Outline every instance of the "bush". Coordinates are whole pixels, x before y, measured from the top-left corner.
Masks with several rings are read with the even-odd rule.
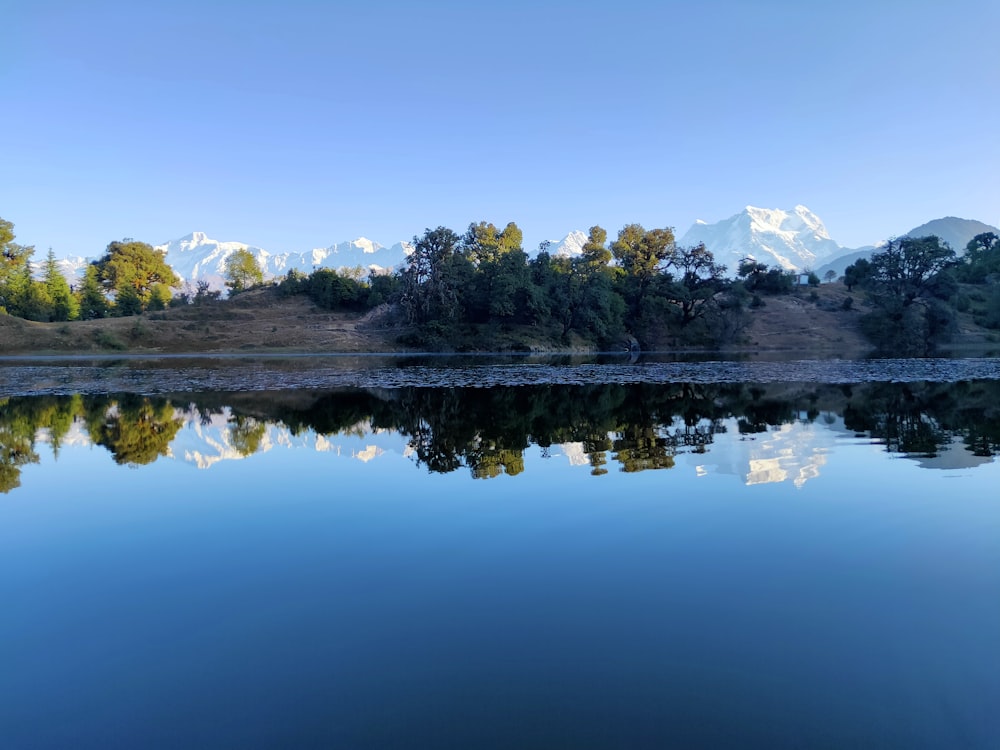
[[[127,345],[119,339],[112,333],[99,328],[94,333],[94,337],[97,344],[100,348],[121,351],[127,349]]]

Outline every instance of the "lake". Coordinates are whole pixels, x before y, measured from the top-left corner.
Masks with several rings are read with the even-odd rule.
[[[1000,729],[1000,363],[997,359],[746,362],[386,358],[190,360],[177,359],[1,361],[0,375],[0,745],[13,748],[323,747],[330,748],[999,747]]]

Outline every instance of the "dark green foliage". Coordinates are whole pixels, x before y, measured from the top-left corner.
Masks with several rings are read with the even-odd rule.
[[[797,276],[796,272],[788,272],[775,268],[771,269],[765,264],[750,259],[741,262],[738,271],[738,275],[748,291],[760,294],[769,294],[773,295],[790,293],[795,287]]]
[[[131,284],[126,283],[119,289],[115,298],[114,307],[115,316],[128,316],[137,315],[143,312],[144,306],[138,290]]]
[[[676,247],[671,260],[671,266],[676,270],[678,277],[675,281],[671,276],[669,283],[663,287],[664,295],[679,310],[681,326],[685,326],[709,313],[713,308],[716,295],[727,287],[724,277],[725,267],[714,262],[714,258],[703,244],[690,248]]]
[[[55,257],[54,252],[50,249],[47,256],[44,269],[44,282],[51,305],[50,321],[67,321],[76,319],[79,314],[79,305],[71,290],[69,283],[59,269]]]
[[[94,263],[87,267],[78,293],[79,313],[80,319],[86,320],[104,318],[108,313],[108,303],[99,279],[99,270]]]
[[[947,340],[955,325],[955,311],[946,301],[956,292],[955,280],[949,272],[955,263],[955,253],[935,236],[917,238],[906,237],[890,240],[882,250],[873,254],[867,279],[862,282],[874,310],[862,319],[863,330],[878,348],[888,353],[913,355],[930,353],[937,344]]]
[[[978,235],[971,240],[966,247],[964,255],[955,269],[956,275],[960,282],[973,284],[996,283],[1000,282],[1000,238],[994,233],[990,232]]]
[[[310,298],[317,306],[327,309],[348,309],[355,310],[363,308],[366,301],[366,293],[361,284],[353,279],[339,274],[335,271],[328,269],[319,269],[308,277],[307,293]]]
[[[862,258],[856,261],[845,269],[844,278],[844,282],[850,292],[855,286],[859,286],[863,287],[871,277],[872,269],[870,261],[866,259]]]
[[[303,273],[295,269],[290,269],[282,280],[278,283],[278,291],[281,296],[293,296],[298,294],[305,293],[308,289],[308,277]]]
[[[371,272],[368,279],[368,285],[366,307],[370,309],[395,301],[399,296],[401,285],[400,275],[396,274],[379,273]]]
[[[985,301],[984,309],[981,324],[989,328],[996,329],[1000,329],[1000,284],[992,286],[991,292]]]
[[[474,269],[471,261],[459,253],[460,239],[456,233],[448,228],[439,226],[435,229],[427,229],[422,237],[414,237],[414,248],[407,260],[407,266],[403,273],[401,293],[401,305],[412,323],[422,324],[434,321],[450,329],[462,320],[463,308],[461,298],[473,277]]]

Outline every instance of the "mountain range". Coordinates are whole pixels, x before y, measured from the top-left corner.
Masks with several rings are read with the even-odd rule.
[[[822,278],[830,269],[840,276],[846,266],[862,257],[869,257],[883,242],[858,248],[844,247],[831,238],[821,219],[802,204],[788,210],[747,206],[740,212],[716,223],[696,222],[679,240],[679,245],[688,246],[704,243],[730,275],[734,275],[742,259],[751,258],[761,263],[791,271],[813,270]],[[402,266],[414,247],[404,240],[388,247],[363,237],[300,253],[274,253],[242,242],[214,240],[201,232],[195,232],[156,247],[165,252],[167,262],[188,286],[203,280],[213,289],[224,289],[225,258],[238,250],[247,249],[260,264],[266,278],[281,277],[293,269],[307,274],[319,268],[343,269],[360,267],[366,271],[387,272]],[[944,216],[896,236],[925,236],[934,233],[960,253],[975,235],[985,232],[1000,233],[1000,229],[979,221]],[[547,243],[548,252],[555,256],[573,257],[581,254],[588,235],[575,229],[559,240]],[[90,259],[75,257],[59,260],[60,268],[69,279],[79,278]]]

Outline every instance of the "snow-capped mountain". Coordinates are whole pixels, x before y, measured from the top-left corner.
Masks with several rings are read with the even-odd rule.
[[[724,264],[730,274],[735,274],[741,260],[750,257],[769,266],[790,270],[813,269],[822,261],[849,250],[831,239],[822,221],[805,206],[799,205],[789,211],[748,206],[741,212],[727,219],[711,224],[699,220],[680,240],[679,245],[691,246],[703,243],[713,254],[717,262]]]
[[[567,257],[571,258],[580,256],[588,239],[588,235],[584,231],[574,230],[567,234],[562,240],[556,241],[551,241],[548,250],[549,254],[554,257]]]
[[[378,272],[388,271],[401,265],[412,251],[412,245],[408,242],[399,242],[387,247],[366,238],[362,237],[355,240],[338,243],[325,248],[314,249],[304,253],[287,253],[271,256],[271,263],[267,266],[263,266],[266,274],[275,275],[283,275],[293,268],[308,274],[319,268],[329,268],[336,269],[360,267]]]
[[[293,269],[308,274],[319,268],[341,269],[358,267],[379,272],[387,271],[402,264],[413,247],[408,243],[402,242],[386,247],[364,237],[301,253],[275,253],[240,242],[224,242],[209,238],[203,232],[194,232],[184,237],[155,247],[165,252],[167,262],[182,279],[189,282],[206,281],[212,289],[224,289],[226,259],[237,250],[248,250],[256,259],[267,278],[283,276]]]
[[[194,232],[186,236],[168,243],[156,246],[156,250],[165,251],[167,262],[179,277],[186,281],[206,281],[214,289],[224,289],[225,273],[225,261],[232,254],[240,250],[249,250],[263,269],[267,269],[272,256],[266,250],[239,242],[222,242],[208,238],[204,232]]]

